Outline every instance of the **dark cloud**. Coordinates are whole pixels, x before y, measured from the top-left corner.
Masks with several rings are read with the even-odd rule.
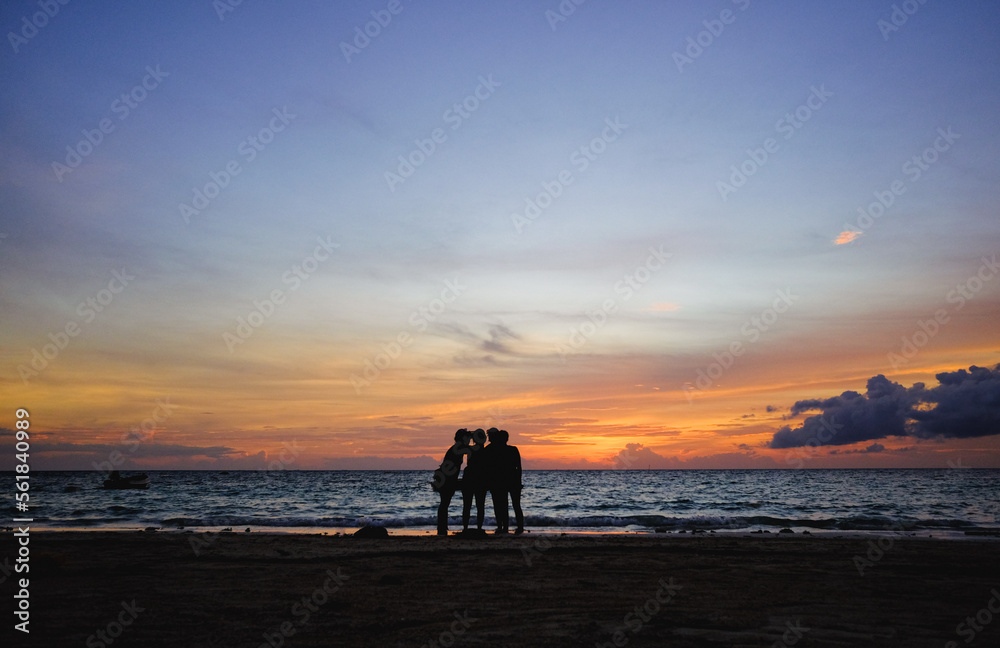
[[[489,338],[481,342],[481,348],[485,351],[490,352],[507,354],[512,353],[511,349],[507,346],[506,341],[520,339],[517,335],[506,326],[502,324],[498,324],[490,327],[488,332]]]
[[[754,449],[744,444],[738,447],[744,452],[733,452],[682,459],[676,456],[663,456],[641,443],[628,443],[618,454],[610,458],[610,467],[614,469],[691,469],[718,468],[731,469],[754,468],[773,468],[778,466],[772,458],[759,456]],[[606,463],[599,467],[608,467]]]
[[[464,354],[455,356],[451,359],[456,365],[466,367],[478,367],[487,365],[494,366],[498,366],[499,364],[495,356],[491,354],[473,357]]]
[[[472,366],[486,364],[497,364],[496,355],[507,356],[517,355],[516,351],[510,347],[509,342],[521,340],[520,336],[504,324],[490,324],[484,336],[464,325],[451,322],[440,322],[433,325],[433,329],[436,334],[461,343],[467,350],[453,357],[455,363],[464,366]]]
[[[329,470],[433,470],[440,462],[440,458],[436,459],[427,455],[422,455],[417,457],[392,457],[370,456],[326,458],[323,465]]]
[[[34,450],[39,453],[55,454],[60,453],[95,453],[106,455],[116,452],[127,454],[135,448],[135,454],[144,457],[178,458],[203,456],[213,458],[219,458],[232,455],[243,455],[247,453],[225,446],[207,446],[203,447],[174,444],[145,443],[140,445],[126,444],[117,445],[103,444],[81,444],[66,442],[34,444]]]
[[[843,450],[844,451],[834,450],[830,451],[831,456],[839,454],[843,455],[852,454],[864,454],[883,453],[888,451],[885,446],[879,443],[874,443],[863,449]]]
[[[865,395],[850,390],[832,398],[799,400],[791,408],[791,415],[795,416],[808,411],[820,410],[821,414],[810,416],[798,427],[784,426],[776,432],[768,445],[772,448],[785,448],[826,445],[844,445],[896,436],[926,439],[969,438],[1000,434],[1000,365],[991,369],[973,366],[969,369],[936,374],[939,386],[929,389],[919,382],[907,388],[880,375],[869,378]]]
[[[924,393],[923,402],[935,404],[933,409],[921,409],[911,413],[919,432],[916,436],[924,438],[940,437],[957,438],[970,438],[1000,434],[1000,364],[992,369],[973,366],[967,371],[963,369],[955,372],[937,374],[939,386]]]

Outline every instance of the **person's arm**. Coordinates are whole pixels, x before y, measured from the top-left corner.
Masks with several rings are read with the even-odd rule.
[[[522,470],[521,457],[518,449],[516,446],[512,446],[513,453],[515,466],[516,476],[515,482],[520,486],[522,477]]]
[[[453,446],[446,454],[442,463],[441,468],[447,478],[457,478],[458,475],[461,469],[462,461],[462,455],[456,457]],[[455,460],[457,457],[457,465]]]

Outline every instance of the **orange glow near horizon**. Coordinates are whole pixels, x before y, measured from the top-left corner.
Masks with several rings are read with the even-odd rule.
[[[537,372],[528,380],[508,369],[489,374],[438,374],[448,380],[424,381],[425,370],[403,361],[358,395],[344,379],[315,376],[294,380],[296,363],[285,359],[267,372],[228,384],[205,373],[142,371],[108,362],[103,380],[90,380],[91,358],[64,360],[49,370],[45,381],[4,391],[7,403],[46,402],[44,410],[33,412],[39,437],[76,444],[117,444],[125,433],[143,426],[155,443],[232,449],[221,464],[257,461],[259,456],[273,456],[293,440],[303,449],[295,467],[320,469],[350,457],[410,459],[425,463],[439,460],[457,427],[507,428],[529,462],[544,466],[615,467],[615,457],[629,447],[643,447],[670,464],[702,460],[709,465],[716,456],[722,466],[740,462],[782,466],[788,451],[771,451],[765,445],[782,425],[798,425],[804,417],[786,420],[789,406],[799,399],[835,397],[847,389],[864,393],[866,380],[878,372],[907,387],[918,381],[934,386],[936,373],[956,370],[992,353],[986,345],[964,345],[958,349],[930,350],[895,371],[860,372],[850,358],[819,367],[784,350],[766,357],[744,359],[710,388],[697,390],[679,380],[671,386],[658,379],[618,380],[615,372],[592,370],[602,366],[599,358],[586,359],[587,372],[573,370],[574,357],[547,372]],[[912,439],[878,441],[889,451],[912,446]],[[67,382],[77,385],[68,397],[54,399],[55,388]],[[159,421],[150,421],[160,402],[169,403],[170,414]],[[876,461],[879,457],[844,454],[835,461]],[[143,466],[170,466],[172,460],[148,456]],[[997,458],[996,446],[983,442],[983,456]],[[927,458],[942,449],[921,445]],[[212,465],[219,458],[201,457],[199,465]],[[823,450],[860,450],[868,444]]]

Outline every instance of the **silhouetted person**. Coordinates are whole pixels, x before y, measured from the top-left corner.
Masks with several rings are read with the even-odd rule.
[[[432,486],[440,494],[441,498],[437,517],[438,535],[448,535],[448,510],[452,498],[459,487],[459,478],[463,457],[469,451],[468,444],[472,434],[464,428],[457,431],[454,436],[455,442],[448,450],[440,467],[435,471]]]
[[[521,505],[521,495],[523,487],[522,479],[523,475],[520,452],[516,446],[507,445],[509,438],[509,433],[505,430],[501,430],[502,440],[503,445],[508,449],[509,464],[510,468],[507,474],[509,479],[508,488],[510,496],[511,504],[514,510],[516,526],[515,534],[522,534],[524,531],[524,517]]]
[[[485,511],[485,499],[487,488],[487,477],[483,454],[485,450],[486,432],[478,428],[472,435],[473,445],[469,447],[466,467],[462,477],[463,505],[463,531],[467,531],[469,524],[473,499],[475,500],[477,512],[476,516],[477,528],[482,531]]]
[[[496,534],[504,534],[509,532],[509,520],[508,495],[513,502],[517,527],[516,533],[523,533],[524,528],[523,515],[520,504],[522,463],[517,447],[506,445],[510,435],[505,431],[492,428],[487,432],[490,443],[484,450],[487,468],[488,482],[494,505],[497,524]]]

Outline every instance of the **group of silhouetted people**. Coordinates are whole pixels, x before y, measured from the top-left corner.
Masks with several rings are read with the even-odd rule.
[[[463,428],[455,432],[455,443],[448,450],[441,465],[435,472],[432,484],[441,497],[437,518],[438,535],[448,535],[448,509],[455,493],[461,489],[463,496],[463,531],[468,533],[472,505],[474,500],[477,510],[476,520],[477,528],[481,533],[484,521],[486,492],[491,492],[497,525],[496,534],[509,533],[509,503],[513,504],[516,526],[514,533],[519,534],[524,532],[524,519],[520,503],[522,470],[520,454],[517,447],[508,445],[509,433],[492,427],[487,432],[479,428],[473,432]],[[460,474],[464,457],[466,461],[465,470]]]

